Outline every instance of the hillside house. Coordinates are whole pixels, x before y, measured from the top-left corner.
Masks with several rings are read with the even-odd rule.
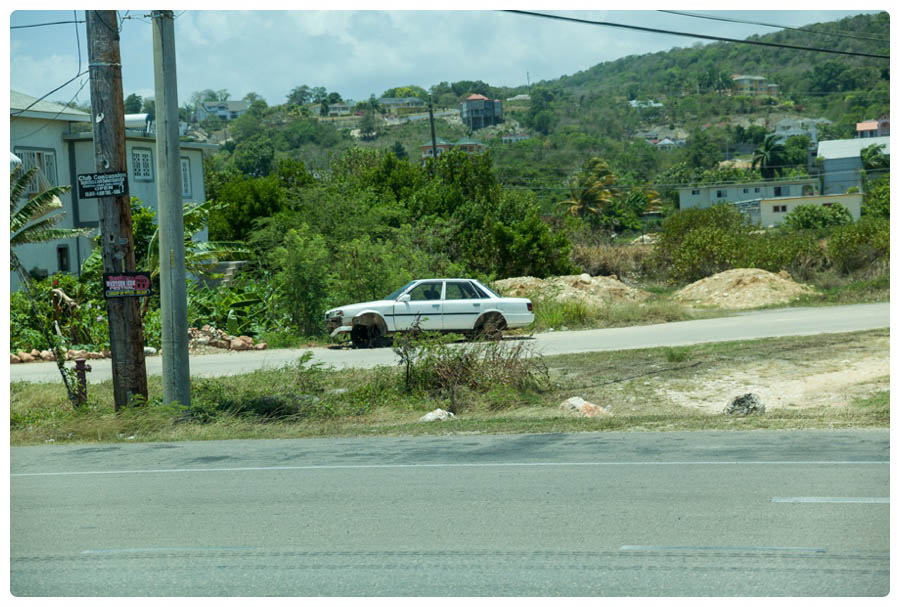
[[[826,125],[833,124],[830,120],[823,118],[784,118],[776,123],[775,128],[775,133],[777,142],[783,144],[792,136],[808,136],[813,144],[818,143],[818,129]]]
[[[97,199],[78,199],[77,175],[97,172],[92,131],[76,131],[77,126],[90,124],[91,114],[45,101],[38,102],[30,96],[11,90],[10,151],[22,160],[25,169],[38,167],[42,185],[70,185],[72,189],[60,197],[65,215],[59,227],[97,227],[99,223]],[[90,238],[81,237],[49,242],[25,245],[16,250],[26,270],[50,274],[57,272],[79,273],[81,265],[94,247]],[[149,208],[157,209],[156,156],[155,136],[140,129],[126,129],[126,161],[130,194],[141,199]],[[215,145],[193,142],[180,142],[182,194],[185,202],[203,202],[206,197],[202,159],[203,151],[216,149]],[[11,289],[19,288],[18,278],[11,272]],[[208,238],[205,232],[195,236],[201,240]],[[32,192],[38,192],[36,183]]]
[[[454,142],[449,142],[442,138],[436,138],[436,144],[437,156],[451,149],[457,148],[468,154],[481,153],[487,149],[486,145],[478,141],[472,139],[464,138]],[[420,146],[423,165],[428,158],[432,158],[433,148],[431,141],[427,141]]]
[[[391,114],[398,115],[426,110],[425,100],[415,97],[393,98],[387,97],[379,98],[377,103]]]
[[[479,94],[472,94],[460,106],[460,116],[461,120],[470,130],[474,130],[502,123],[503,119],[502,101],[498,99],[491,100],[484,96]]]
[[[860,172],[863,168],[860,155],[863,149],[872,145],[884,145],[883,152],[890,156],[890,140],[889,136],[823,141],[818,143],[817,157],[821,159],[823,173],[822,178],[822,194],[842,194],[852,187],[862,189],[862,182]]]
[[[198,103],[195,109],[195,118],[198,122],[202,122],[211,116],[215,116],[226,121],[231,121],[247,112],[250,104],[246,101],[238,100],[229,100],[227,101],[206,101]]]
[[[780,89],[779,85],[770,82],[765,78],[760,76],[744,75],[735,74],[731,76],[734,83],[733,94],[755,97],[768,96],[778,96]]]
[[[529,139],[531,136],[527,133],[509,133],[501,135],[501,142],[505,144],[512,143]]]
[[[883,116],[876,120],[870,120],[862,122],[856,124],[856,138],[868,138],[889,136],[890,130],[889,116]]]

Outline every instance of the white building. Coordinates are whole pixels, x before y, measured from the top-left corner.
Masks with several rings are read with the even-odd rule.
[[[762,199],[812,195],[816,189],[817,180],[813,178],[802,178],[771,181],[764,181],[744,183],[729,183],[694,185],[679,188],[679,208],[708,208],[715,204],[724,202],[735,203]]]
[[[65,215],[58,227],[98,227],[99,221],[97,200],[78,198],[77,175],[96,172],[92,132],[88,131],[76,132],[76,126],[90,124],[90,114],[45,101],[38,102],[30,96],[11,90],[10,151],[22,160],[26,170],[36,166],[39,170],[39,179],[46,185],[69,185],[72,189],[61,196]],[[81,237],[27,245],[17,248],[17,253],[26,270],[50,274],[57,272],[79,273],[81,264],[90,254],[93,244],[90,238]],[[157,209],[156,138],[139,130],[126,130],[126,162],[130,195],[141,199],[150,208]],[[206,197],[202,163],[203,151],[217,149],[214,145],[181,141],[182,194],[185,202],[203,202]],[[18,277],[10,273],[11,288],[16,289],[19,284]],[[196,238],[207,239],[204,232]]]
[[[822,141],[818,143],[817,157],[822,159],[823,174],[823,194],[844,194],[850,187],[862,188],[860,172],[862,166],[861,153],[863,149],[873,145],[883,145],[882,152],[890,156],[890,136]]]

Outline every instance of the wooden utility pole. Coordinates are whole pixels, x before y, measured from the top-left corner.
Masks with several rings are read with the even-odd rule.
[[[116,10],[86,10],[86,17],[94,146],[97,173],[127,172],[122,77]],[[135,297],[120,297],[106,299],[109,330],[115,407],[116,411],[129,404],[135,396],[141,396],[145,402],[148,395],[142,324],[139,308],[139,299]],[[129,193],[120,196],[97,197],[104,273],[135,272],[135,263],[132,222]]]
[[[434,176],[436,168],[437,159],[437,155],[435,131],[433,112],[433,97],[429,97],[429,115],[431,134],[432,143],[433,161],[431,169],[432,177]]]
[[[190,407],[190,383],[183,211],[177,92],[173,11],[152,11],[155,95],[157,126],[156,132],[158,209],[160,258],[160,289],[163,392],[164,405],[175,402]]]

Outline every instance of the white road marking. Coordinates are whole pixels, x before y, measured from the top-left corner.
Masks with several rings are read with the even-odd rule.
[[[83,550],[80,554],[110,554],[133,553],[164,552],[187,552],[210,551],[241,551],[254,550],[254,547],[156,547],[152,548],[136,548]]]
[[[446,463],[424,464],[364,464],[285,466],[221,468],[193,468],[114,470],[11,473],[10,477],[70,476],[93,475],[134,474],[199,473],[206,472],[239,472],[327,470],[388,469],[409,469],[511,467],[622,466],[667,466],[690,465],[710,466],[727,465],[739,466],[828,465],[888,465],[890,461],[760,461],[756,462],[740,461],[678,461],[674,462],[519,462],[497,463]]]
[[[850,503],[873,504],[889,504],[889,497],[773,497],[770,502],[779,503]]]
[[[754,546],[664,546],[642,545],[624,545],[620,547],[620,551],[729,551],[733,552],[756,551],[783,551],[806,552],[813,552],[822,553],[826,552],[826,548],[804,547],[776,547]]]

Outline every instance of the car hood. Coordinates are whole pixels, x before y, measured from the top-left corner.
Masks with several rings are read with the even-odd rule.
[[[352,316],[367,309],[374,308],[382,308],[387,305],[393,305],[394,301],[392,300],[374,300],[366,302],[336,307],[331,309],[326,312],[326,315],[330,315],[338,310],[343,310],[345,316]]]

